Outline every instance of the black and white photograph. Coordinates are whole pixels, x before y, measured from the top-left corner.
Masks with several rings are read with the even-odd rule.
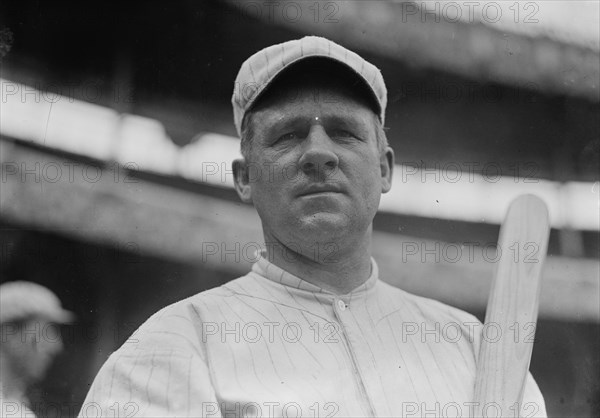
[[[133,1],[2,0],[0,8],[0,418],[367,417],[469,418],[600,417],[600,0],[332,0],[217,0]]]

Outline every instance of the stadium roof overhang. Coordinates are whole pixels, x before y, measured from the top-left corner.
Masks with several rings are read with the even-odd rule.
[[[303,33],[324,36],[354,48],[373,52],[382,56],[417,67],[438,69],[479,80],[504,83],[556,94],[585,98],[593,102],[600,101],[600,46],[598,22],[599,1],[550,2],[498,2],[384,1],[295,2],[283,1],[270,4],[251,1],[225,0],[241,13]]]

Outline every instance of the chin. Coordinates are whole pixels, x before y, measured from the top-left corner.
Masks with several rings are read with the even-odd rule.
[[[343,234],[348,231],[349,226],[349,218],[341,214],[322,212],[321,212],[303,217],[300,221],[300,227],[303,232],[314,234],[330,239]]]

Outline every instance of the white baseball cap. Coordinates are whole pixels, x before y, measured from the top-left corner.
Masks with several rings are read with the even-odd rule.
[[[339,63],[346,67],[360,79],[368,89],[377,105],[377,114],[383,125],[385,121],[385,113],[387,102],[387,90],[383,78],[379,69],[355,53],[323,37],[309,36],[304,38],[270,46],[254,54],[243,63],[236,78],[232,99],[234,122],[237,132],[241,137],[241,126],[245,114],[267,88],[283,71],[308,58],[321,57]]]
[[[54,293],[45,287],[35,283],[24,281],[12,281],[0,285],[0,323],[16,321],[36,316],[44,318],[56,323],[70,323],[75,319],[75,315],[71,312],[63,309],[60,301]]]

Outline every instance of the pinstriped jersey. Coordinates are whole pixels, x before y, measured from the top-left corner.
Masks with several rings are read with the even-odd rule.
[[[370,279],[347,295],[335,295],[286,272],[261,257],[247,275],[214,289],[196,295],[165,308],[150,318],[103,366],[90,389],[79,416],[126,416],[161,417],[236,416],[268,417],[285,416],[330,417],[366,416],[427,416],[470,417],[474,412],[473,395],[477,356],[482,336],[492,338],[489,332],[482,335],[482,324],[472,315],[433,300],[412,295],[379,280],[377,266],[373,259]],[[546,416],[544,400],[533,378],[529,374],[523,404],[515,407],[525,416]],[[488,416],[496,416],[495,405],[484,408]]]

